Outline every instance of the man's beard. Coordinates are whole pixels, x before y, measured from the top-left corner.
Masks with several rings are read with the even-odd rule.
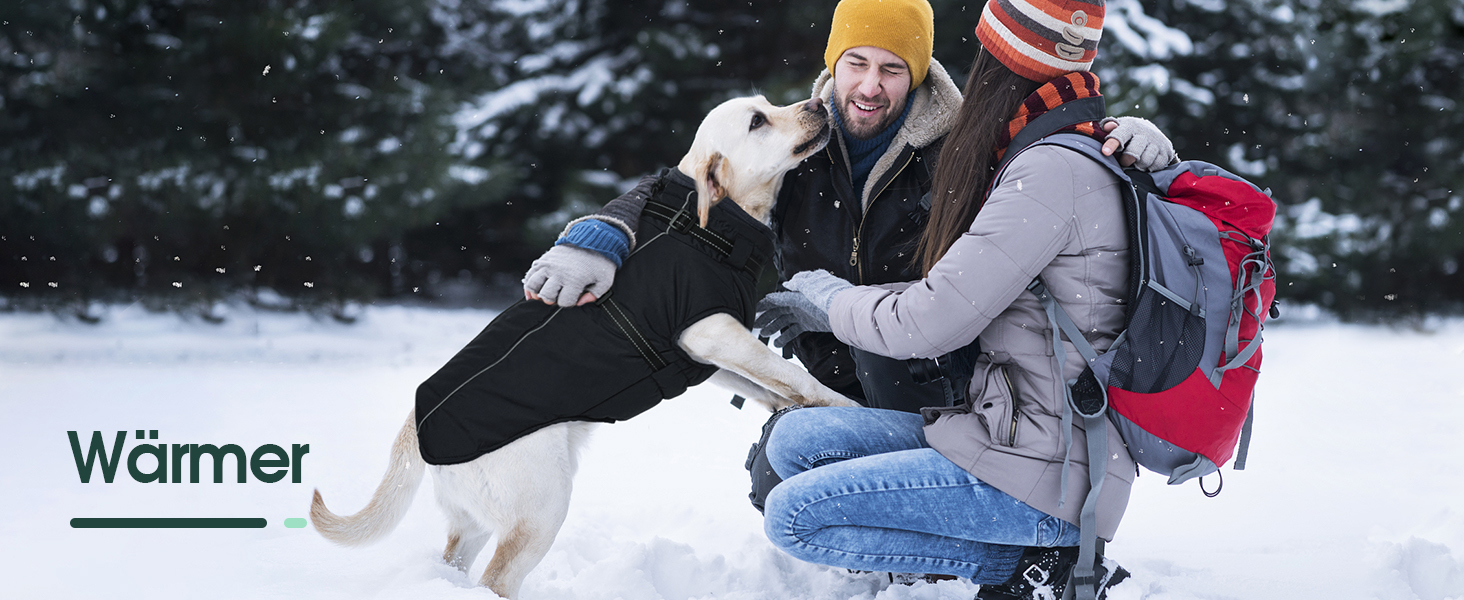
[[[848,113],[849,100],[852,99],[862,104],[878,104],[871,102],[865,102],[863,96],[837,98],[837,108],[841,115],[844,130],[854,138],[861,141],[870,139],[882,133],[897,120],[903,110],[897,111],[892,103],[886,106],[884,115],[876,122],[871,124],[866,121],[855,122]]]

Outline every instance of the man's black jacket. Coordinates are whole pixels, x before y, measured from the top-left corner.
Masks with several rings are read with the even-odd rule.
[[[780,282],[803,270],[824,269],[858,286],[919,280],[921,276],[913,254],[929,213],[928,192],[940,141],[919,150],[907,145],[899,153],[895,168],[870,181],[872,199],[867,214],[860,207],[859,195],[852,189],[851,178],[843,152],[836,141],[787,174],[774,211],[773,229],[778,234],[775,260]],[[808,370],[824,384],[852,398],[864,398],[849,348],[830,333],[805,333],[791,343],[794,351]]]

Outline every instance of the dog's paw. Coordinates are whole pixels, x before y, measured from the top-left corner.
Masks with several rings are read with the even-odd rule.
[[[749,398],[764,408],[770,413],[775,412],[784,408],[798,404],[795,402],[779,396],[771,395],[766,398],[760,397]]]
[[[807,398],[800,404],[811,407],[815,406],[830,407],[860,407],[861,405],[836,392],[827,389],[824,393],[812,398]]]

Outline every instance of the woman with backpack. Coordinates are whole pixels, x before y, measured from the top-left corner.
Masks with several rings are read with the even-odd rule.
[[[1089,72],[1104,21],[1102,0],[990,0],[975,31],[981,45],[965,89],[965,99],[934,177],[931,217],[916,253],[925,279],[912,283],[860,288],[821,270],[798,273],[760,307],[791,314],[804,329],[829,331],[852,346],[893,358],[935,357],[979,340],[981,352],[965,405],[916,414],[864,408],[809,408],[784,414],[766,444],[769,463],[783,480],[767,497],[765,529],[773,543],[799,559],[853,569],[955,575],[983,585],[977,599],[1060,598],[1070,584],[1081,597],[1098,597],[1128,574],[1110,560],[1079,565],[1079,522],[1090,487],[1089,459],[1107,463],[1090,510],[1098,539],[1112,539],[1124,511],[1136,468],[1117,431],[1103,419],[1108,455],[1090,457],[1082,420],[1066,410],[1066,383],[1084,372],[1084,360],[1068,340],[1055,353],[1046,311],[1028,285],[1039,279],[1099,353],[1111,346],[1123,326],[1128,279],[1128,240],[1118,178],[1091,158],[1061,147],[1008,148],[1028,124],[1051,112],[1066,114],[1083,99],[1099,97],[1097,78]],[[1102,139],[1096,122],[1086,121],[1060,129]]]

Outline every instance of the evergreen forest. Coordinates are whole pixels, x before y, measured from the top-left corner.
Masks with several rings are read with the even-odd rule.
[[[129,303],[211,317],[222,302],[350,317],[350,306],[376,301],[478,306],[513,297],[527,265],[554,241],[568,220],[593,211],[645,174],[678,161],[705,111],[728,97],[762,93],[778,105],[803,100],[820,70],[835,0],[251,0],[7,0],[0,5],[0,310],[47,310],[88,320],[107,303]],[[1350,320],[1404,320],[1464,312],[1464,109],[1464,4],[1456,0],[1109,0],[1096,69],[1111,114],[1149,117],[1173,139],[1181,158],[1210,161],[1271,189],[1281,208],[1272,239],[1282,305],[1311,305]],[[960,83],[974,56],[981,1],[931,0],[937,19],[935,56]]]

